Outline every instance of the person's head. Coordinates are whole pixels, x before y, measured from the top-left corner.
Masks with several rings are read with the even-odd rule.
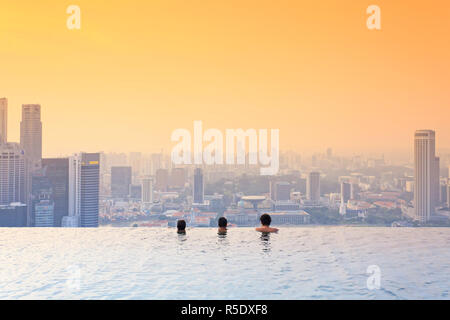
[[[177,226],[178,232],[184,232],[186,228],[186,224],[185,220],[178,220],[177,222]]]
[[[220,217],[218,220],[218,226],[221,228],[226,228],[227,226],[227,219],[224,217]]]
[[[260,221],[263,226],[270,226],[271,222],[271,218],[269,214],[263,214],[262,216],[261,214]]]

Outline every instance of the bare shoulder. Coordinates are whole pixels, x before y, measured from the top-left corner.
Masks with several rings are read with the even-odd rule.
[[[256,231],[261,232],[278,232],[278,229],[277,228],[267,227],[259,227],[255,228]]]

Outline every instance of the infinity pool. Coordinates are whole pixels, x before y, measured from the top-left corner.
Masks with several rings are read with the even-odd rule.
[[[7,299],[449,299],[450,279],[450,228],[294,227],[266,237],[248,228],[231,228],[226,236],[218,236],[214,228],[190,229],[185,236],[177,235],[174,229],[142,228],[54,229],[0,229],[0,299]],[[378,270],[379,287],[371,285],[374,274],[366,273],[369,266]]]

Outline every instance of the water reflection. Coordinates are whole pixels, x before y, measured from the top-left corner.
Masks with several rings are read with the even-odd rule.
[[[185,231],[183,232],[178,231],[177,234],[179,243],[181,244],[185,241],[187,240],[186,232]]]
[[[217,233],[217,237],[218,239],[217,243],[218,243],[222,245],[227,245],[229,242],[227,238],[227,231],[225,230],[221,230],[219,229]]]
[[[271,246],[270,237],[270,233],[262,232],[260,238],[263,252],[271,252]]]

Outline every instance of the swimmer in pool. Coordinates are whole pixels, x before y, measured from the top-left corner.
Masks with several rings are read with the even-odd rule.
[[[277,232],[278,230],[279,229],[270,227],[271,222],[271,218],[270,215],[266,214],[262,214],[260,218],[261,223],[261,227],[256,228],[256,232],[257,231],[265,233]]]
[[[224,217],[220,217],[218,221],[218,234],[222,234],[222,235],[227,233],[227,219]]]
[[[180,234],[185,234],[186,232],[186,224],[185,220],[178,220],[177,223],[177,233]]]

